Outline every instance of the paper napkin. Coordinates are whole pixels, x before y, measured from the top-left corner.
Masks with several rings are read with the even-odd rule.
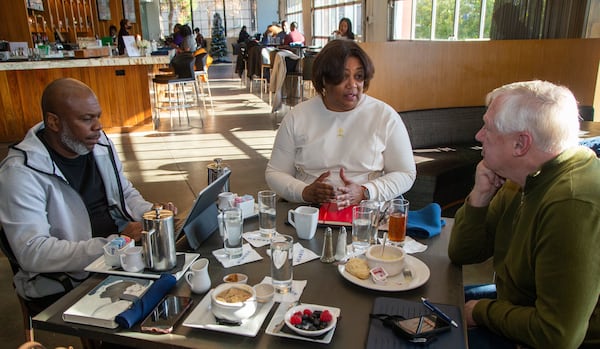
[[[226,252],[224,248],[216,250],[212,252],[213,254],[225,268],[227,268],[252,262],[263,259],[249,244],[243,244],[242,247],[243,247],[242,256],[236,259],[230,259]]]
[[[285,302],[294,302],[299,301],[304,289],[307,284],[307,280],[293,280],[291,289],[289,293],[281,294],[276,292],[274,295],[274,301],[282,303]],[[272,278],[266,275],[261,282],[262,283],[272,284]]]
[[[409,236],[406,236],[404,242],[404,246],[402,247],[406,253],[411,254],[416,253],[423,252],[427,249],[427,245],[425,245],[415,240]],[[379,241],[380,244],[383,243],[383,239],[380,238]],[[390,245],[392,244],[388,241],[389,242],[385,245]]]
[[[312,250],[304,248],[301,244],[297,242],[293,246],[293,266],[295,266],[318,258],[321,257],[312,251]],[[270,248],[266,250],[267,255],[271,256]]]
[[[256,231],[248,232],[243,233],[242,235],[244,239],[254,247],[261,247],[267,245],[269,245],[271,241],[271,238],[262,236],[259,230]]]

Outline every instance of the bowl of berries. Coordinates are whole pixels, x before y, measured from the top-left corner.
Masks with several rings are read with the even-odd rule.
[[[286,325],[297,333],[303,336],[313,337],[322,335],[335,328],[337,321],[337,317],[333,316],[332,312],[328,308],[328,307],[316,305],[298,305],[291,308],[286,312],[284,320]]]

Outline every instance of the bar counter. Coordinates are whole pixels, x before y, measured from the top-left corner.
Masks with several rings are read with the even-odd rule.
[[[149,78],[156,66],[170,63],[168,56],[151,56],[149,57],[115,57],[72,59],[58,59],[35,61],[9,62],[0,62],[0,109],[3,113],[0,117],[0,142],[13,142],[22,139],[29,128],[42,120],[40,104],[42,92],[47,84],[58,78],[69,77],[77,79],[87,84],[96,93],[103,111],[101,120],[105,128],[122,127],[128,128],[151,125],[152,114]]]

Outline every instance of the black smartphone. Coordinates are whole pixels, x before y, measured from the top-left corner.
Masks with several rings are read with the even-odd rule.
[[[450,323],[434,314],[430,314],[407,319],[397,319],[393,320],[394,324],[394,331],[403,337],[408,339],[425,338],[431,337],[434,334],[450,330]]]
[[[141,325],[141,330],[145,332],[162,333],[171,333],[174,326],[181,317],[190,307],[194,301],[189,297],[169,295],[163,299],[147,317],[143,321]]]

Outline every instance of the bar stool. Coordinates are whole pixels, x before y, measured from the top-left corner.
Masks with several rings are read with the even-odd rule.
[[[206,110],[206,96],[204,93],[204,84],[206,84],[208,96],[213,114],[214,114],[214,108],[211,90],[210,89],[208,74],[209,57],[212,63],[212,59],[204,48],[198,50],[194,53],[195,57],[195,71],[194,71],[198,86],[200,87],[200,94],[203,104],[205,112]]]
[[[160,109],[168,109],[172,128],[173,122],[172,109],[178,110],[178,120],[181,125],[181,109],[185,110],[187,122],[188,126],[190,122],[188,108],[199,107],[198,98],[198,87],[194,69],[196,59],[191,52],[179,53],[171,62],[173,68],[174,74],[157,75],[152,79],[153,83],[155,107],[156,110],[154,120],[155,129],[158,129],[160,122]],[[186,92],[186,87],[191,84],[192,89],[193,101],[188,103]],[[163,92],[166,87],[165,98],[168,102],[161,101],[160,94],[158,90],[158,86],[163,86]],[[203,127],[203,122],[202,115],[200,115],[201,127]],[[165,106],[166,102],[169,106]]]

